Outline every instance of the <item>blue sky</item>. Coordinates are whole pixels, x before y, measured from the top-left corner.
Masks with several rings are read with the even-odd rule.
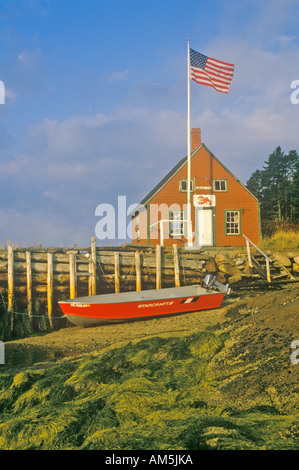
[[[291,104],[291,82],[299,79],[298,0],[207,0],[23,0],[0,0],[0,77],[6,88],[5,104],[0,106],[0,244],[4,245],[8,239],[24,246],[39,243],[45,246],[89,246],[98,219],[95,215],[96,206],[104,203],[116,206],[118,195],[126,195],[128,205],[139,202],[187,152],[187,37],[192,48],[209,56],[235,64],[235,73],[228,95],[221,94],[211,88],[191,83],[191,127],[201,127],[203,143],[244,183],[279,144],[285,152],[299,148],[298,116],[299,106]]]

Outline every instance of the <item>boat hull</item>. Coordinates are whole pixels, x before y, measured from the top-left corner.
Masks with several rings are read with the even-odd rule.
[[[199,286],[188,286],[190,287],[175,288],[147,291],[123,293],[119,294],[106,294],[81,298],[59,302],[60,307],[65,317],[73,323],[82,326],[94,326],[107,323],[122,322],[126,322],[180,314],[190,312],[218,308],[221,306],[225,293],[219,292],[209,291]]]

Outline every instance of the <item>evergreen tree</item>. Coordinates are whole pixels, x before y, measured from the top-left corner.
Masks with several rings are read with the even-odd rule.
[[[272,219],[279,220],[288,219],[292,220],[299,219],[299,163],[299,157],[296,150],[292,150],[286,155],[279,146],[269,156],[268,160],[264,162],[263,170],[256,170],[251,176],[247,182],[247,188],[257,197],[261,203],[262,219]]]
[[[288,182],[289,182],[286,196],[288,200],[288,211],[286,214],[286,218],[290,218],[291,220],[295,219],[299,219],[299,213],[297,209],[297,215],[296,217],[295,204],[296,197],[297,199],[299,195],[299,184],[298,177],[299,161],[299,157],[296,150],[291,150],[288,155]],[[296,178],[296,173],[297,175],[297,181]]]
[[[293,179],[293,201],[292,199],[293,205],[293,209],[294,219],[298,220],[299,222],[299,159],[297,154],[297,160],[294,166],[295,169]]]
[[[263,209],[269,216],[266,218],[274,218],[282,221],[282,216],[285,200],[284,200],[287,176],[287,160],[284,154],[281,150],[281,147],[277,147],[275,151],[270,154],[268,159],[263,167],[262,178],[262,184],[264,188]]]
[[[261,201],[263,197],[263,193],[262,180],[261,182],[262,176],[262,171],[260,170],[256,170],[251,176],[247,182],[247,188]]]

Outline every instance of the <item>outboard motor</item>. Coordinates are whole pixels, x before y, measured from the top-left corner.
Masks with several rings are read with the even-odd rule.
[[[220,292],[224,292],[227,295],[231,294],[231,289],[228,284],[225,285],[217,281],[215,276],[214,276],[210,274],[205,276],[204,283],[207,289],[212,289]]]

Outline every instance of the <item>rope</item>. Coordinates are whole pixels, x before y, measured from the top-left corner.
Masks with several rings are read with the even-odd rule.
[[[45,318],[50,319],[45,315],[29,315],[28,312],[17,312],[10,310],[7,309],[6,304],[4,300],[2,292],[0,292],[0,296],[4,307],[4,310],[8,313],[22,315],[26,315],[30,318]],[[61,317],[51,317],[51,319],[61,319],[65,317],[63,316],[59,316]]]
[[[24,313],[12,311],[10,310],[6,310],[7,312],[8,313],[22,315],[26,315],[31,318],[45,318],[49,320],[51,320],[45,315],[29,315],[28,312],[22,312]],[[60,319],[64,318],[64,316],[59,316],[61,317],[51,317],[51,319]]]
[[[104,278],[105,282],[112,287],[114,286],[114,284],[108,280],[108,279],[104,272],[100,262],[98,261],[97,260],[97,264],[102,274],[102,278]]]
[[[135,268],[135,262],[133,261],[132,265],[129,271],[126,276],[126,280],[120,285],[120,290],[128,283],[126,282],[132,281],[134,274],[133,275]],[[97,264],[101,272],[102,279],[110,286],[113,288],[115,287],[115,283],[108,280],[107,275],[105,274],[101,264],[98,260],[97,263]]]
[[[120,287],[121,288],[123,288],[127,283],[128,282],[133,280],[134,276],[134,274],[133,274],[135,270],[135,262],[133,261],[132,265],[128,273],[127,274],[126,279],[122,284]]]

